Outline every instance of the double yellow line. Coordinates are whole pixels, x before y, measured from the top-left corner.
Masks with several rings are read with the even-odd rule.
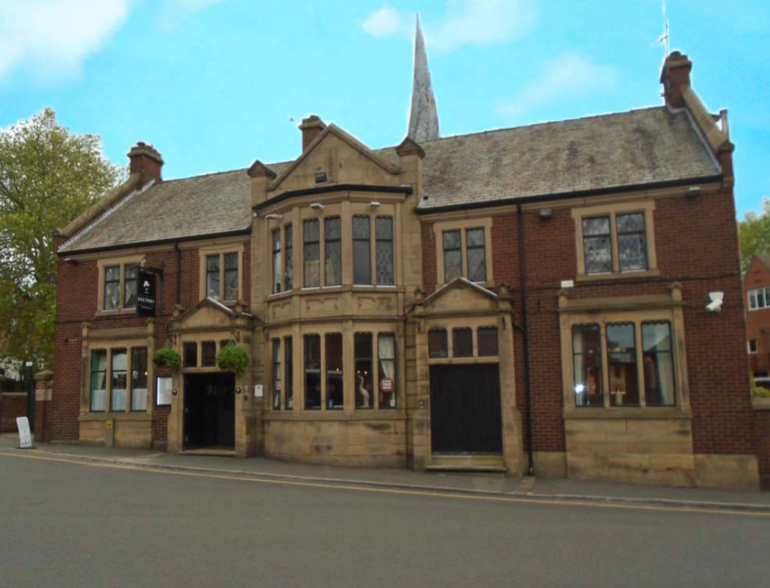
[[[513,496],[504,496],[463,494],[450,491],[437,491],[387,488],[347,484],[299,481],[283,479],[273,479],[187,471],[169,470],[132,465],[64,458],[41,455],[38,451],[32,450],[25,453],[0,451],[0,456],[6,457],[57,462],[96,467],[169,475],[234,481],[258,484],[268,484],[288,486],[331,489],[363,492],[464,500],[501,502],[527,504],[535,504],[545,506],[566,506],[624,510],[737,516],[757,518],[770,518],[770,512],[746,510],[733,510],[718,508],[632,504],[575,500],[544,499]]]

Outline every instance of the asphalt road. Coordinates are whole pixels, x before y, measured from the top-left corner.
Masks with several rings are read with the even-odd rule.
[[[333,586],[338,587],[419,586],[770,586],[770,517],[660,509],[623,508],[441,496],[395,491],[343,488],[120,469],[0,455],[0,586]]]

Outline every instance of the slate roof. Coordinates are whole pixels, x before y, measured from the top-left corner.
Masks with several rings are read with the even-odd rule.
[[[718,176],[721,170],[685,111],[673,112],[663,106],[627,112],[450,137],[424,142],[424,193],[428,197],[420,202],[419,209],[424,212],[449,206],[475,206],[510,199],[595,191]],[[60,252],[71,252],[164,240],[247,231],[251,222],[250,178],[244,169],[162,182],[130,197],[62,247]],[[375,151],[387,160],[398,163],[394,147]],[[278,175],[291,162],[268,165]]]

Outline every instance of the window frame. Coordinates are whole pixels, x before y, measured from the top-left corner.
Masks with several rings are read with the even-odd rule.
[[[150,413],[149,395],[153,392],[151,381],[155,376],[154,372],[150,367],[149,347],[147,343],[141,344],[111,343],[111,344],[92,347],[88,349],[89,364],[88,373],[88,402],[83,405],[87,409],[87,413],[107,416],[112,415],[139,414],[146,414]],[[134,380],[133,376],[134,362],[134,351],[145,350],[146,359],[146,368],[147,388],[143,389],[146,395],[144,409],[134,409]],[[126,353],[126,369],[118,371],[125,372],[126,385],[125,392],[126,396],[123,409],[113,409],[113,402],[114,377],[113,362],[114,355],[120,352]],[[98,370],[103,376],[105,385],[104,394],[104,409],[96,411],[93,407],[93,357],[96,352],[101,352],[105,354],[104,370]]]
[[[564,293],[559,298],[564,410],[565,418],[691,418],[687,368],[683,311],[680,286],[673,284],[671,295],[659,295],[642,297],[620,297],[585,300],[570,300]],[[609,395],[608,345],[606,327],[614,323],[633,323],[639,394],[639,406],[610,406]],[[599,406],[580,406],[576,404],[574,394],[575,378],[572,333],[573,326],[592,324],[599,325],[600,333],[603,405]],[[670,330],[671,373],[673,378],[673,403],[649,405],[646,401],[644,366],[643,330],[645,324],[667,322]]]
[[[239,243],[231,246],[226,245],[213,247],[199,248],[199,293],[200,301],[208,297],[207,270],[207,258],[211,256],[219,256],[219,297],[215,300],[221,304],[230,306],[236,304],[243,299],[244,277],[243,269],[244,261],[244,247],[243,243]],[[237,287],[236,298],[232,299],[225,299],[226,289],[226,255],[237,255]]]
[[[577,267],[577,281],[583,281],[656,276],[660,275],[657,259],[654,222],[655,200],[648,200],[641,202],[626,202],[578,208],[572,208],[571,213],[574,223],[575,244]],[[617,216],[636,213],[643,214],[647,267],[643,270],[620,270],[619,237],[617,227]],[[603,217],[608,216],[610,220],[611,272],[593,273],[586,273],[586,252],[584,244],[586,237],[583,230],[583,221],[592,218]]]
[[[125,306],[127,280],[126,279],[126,269],[136,265],[137,272],[142,270],[145,262],[144,256],[138,255],[133,256],[116,258],[106,258],[98,260],[97,264],[98,270],[98,280],[97,293],[98,303],[97,314],[102,315],[127,314],[132,314],[136,313],[136,303],[132,306]],[[118,292],[118,304],[116,308],[108,309],[105,308],[107,290],[106,285],[107,269],[119,267],[119,280],[109,282],[117,284]],[[138,292],[138,278],[137,280],[137,294]]]
[[[760,287],[756,288],[748,289],[747,296],[749,311],[756,311],[770,308],[770,287]],[[759,305],[759,294],[761,293],[763,300],[763,305]]]
[[[484,282],[472,282],[482,286],[491,286],[494,282],[494,273],[492,243],[493,217],[488,216],[454,221],[436,222],[433,227],[436,256],[436,287],[441,288],[447,284],[445,266],[445,256],[443,238],[444,233],[459,230],[461,242],[461,276],[467,280],[469,275],[467,236],[468,231],[483,229],[484,241],[485,277]],[[472,247],[472,249],[480,247]]]
[[[748,340],[747,341],[747,353],[750,355],[754,355],[758,353],[758,347],[757,340],[755,339],[750,339]],[[752,342],[753,344],[753,351],[752,348]]]

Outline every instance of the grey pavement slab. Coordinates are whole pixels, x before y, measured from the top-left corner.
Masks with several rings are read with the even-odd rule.
[[[611,482],[589,481],[560,478],[519,479],[498,474],[419,472],[403,469],[369,469],[300,464],[274,460],[262,457],[242,458],[219,456],[171,454],[155,450],[118,449],[74,444],[38,444],[35,451],[48,455],[76,459],[102,460],[132,466],[214,472],[240,476],[257,476],[408,488],[430,490],[524,495],[533,497],[657,503],[712,503],[716,506],[739,505],[770,509],[770,492],[672,487]],[[0,435],[0,449],[11,449],[19,445],[16,435]]]

